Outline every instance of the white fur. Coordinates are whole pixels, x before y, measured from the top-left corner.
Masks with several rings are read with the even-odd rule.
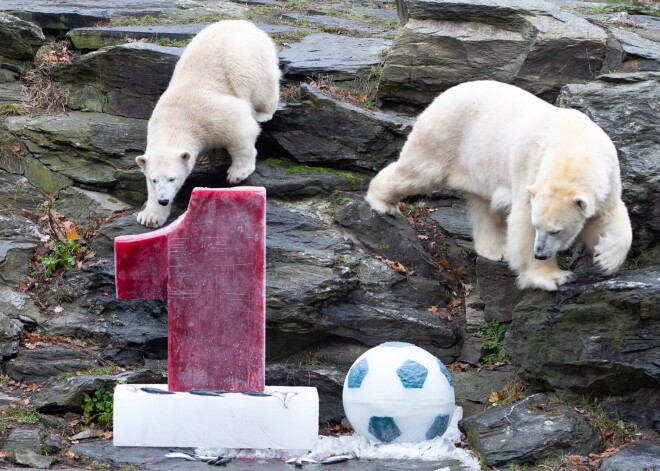
[[[268,35],[247,21],[229,20],[216,23],[202,30],[189,44],[176,66],[170,84],[157,103],[148,124],[147,146],[145,154],[136,158],[147,180],[148,197],[145,208],[137,217],[140,223],[150,227],[158,227],[164,224],[170,213],[172,200],[192,170],[200,153],[208,149],[225,147],[231,156],[232,163],[227,176],[229,183],[236,184],[244,180],[254,171],[256,155],[255,142],[260,131],[258,123],[271,119],[278,105],[280,75],[276,47]]]
[[[518,283],[521,288],[539,288],[551,291],[575,277],[571,272],[560,270],[555,259],[556,251],[568,248],[578,235],[593,250],[595,263],[607,274],[615,272],[624,261],[633,239],[628,213],[621,199],[620,173],[615,147],[605,133],[585,115],[575,110],[557,108],[516,87],[492,81],[479,81],[461,84],[440,95],[419,117],[402,150],[399,160],[384,168],[371,182],[366,199],[375,211],[398,214],[398,202],[407,195],[428,193],[444,186],[462,191],[470,202],[475,248],[478,254],[493,260],[505,259],[518,274]]]

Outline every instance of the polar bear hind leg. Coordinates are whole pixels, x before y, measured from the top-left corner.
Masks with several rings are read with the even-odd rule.
[[[507,230],[506,225],[506,219],[503,213],[499,211],[493,211],[490,201],[475,195],[466,195],[470,205],[470,216],[472,223],[473,238],[475,245],[475,250],[479,255],[494,261],[501,261],[504,257]]]

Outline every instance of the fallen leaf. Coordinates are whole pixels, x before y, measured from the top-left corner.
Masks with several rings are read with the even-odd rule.
[[[427,311],[434,313],[440,310],[439,309],[437,306],[432,306],[432,307],[427,309]]]
[[[64,309],[60,306],[59,305],[57,306],[53,309],[54,312],[58,314],[62,312],[63,312]]]
[[[16,154],[20,152],[21,148],[21,146],[19,142],[12,144],[11,148],[12,152]]]
[[[449,305],[450,308],[457,308],[462,304],[462,300],[459,298],[453,298]]]
[[[104,440],[108,440],[113,438],[113,432],[109,431],[107,431],[103,433],[101,437],[103,441]]]
[[[104,291],[100,294],[103,296],[107,296],[109,295],[109,291]]]
[[[470,365],[467,363],[462,363],[458,361],[456,361],[452,363],[448,365],[447,364],[447,369],[452,372],[461,371],[465,371],[469,369]]]
[[[463,279],[467,274],[466,270],[463,267],[459,267],[454,270],[454,272],[455,276],[460,279]]]
[[[428,240],[429,238],[429,236],[420,234],[419,236],[418,234],[418,238],[421,240]]]
[[[405,203],[401,202],[399,202],[399,209],[401,212],[405,212],[407,208],[407,205]]]
[[[534,407],[538,409],[542,409],[541,410],[545,409],[545,404],[539,403],[540,404],[535,404]]]
[[[503,395],[499,392],[495,391],[497,392],[493,392],[489,397],[488,400],[490,403],[494,403],[502,400],[503,399]]]

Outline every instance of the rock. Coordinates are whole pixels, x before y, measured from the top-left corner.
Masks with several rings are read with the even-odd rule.
[[[188,24],[152,25],[118,26],[82,28],[77,28],[70,31],[66,35],[77,49],[94,50],[109,46],[126,44],[130,40],[136,41],[143,40],[155,41],[160,40],[182,41],[191,39],[204,28],[213,23],[192,23]],[[283,25],[274,25],[254,23],[261,29],[268,33],[276,34],[284,32],[295,31],[301,28]]]
[[[597,81],[582,85],[568,85],[564,87],[557,101],[558,106],[577,109],[588,115],[605,131],[615,144],[619,153],[623,191],[623,199],[627,206],[633,227],[633,253],[652,250],[660,240],[660,207],[654,203],[660,191],[660,149],[657,128],[657,111],[660,107],[660,73],[654,72],[632,74],[612,74],[601,76]]]
[[[325,31],[331,32],[335,28],[338,33],[342,34],[366,36],[378,36],[384,33],[391,33],[394,31],[390,28],[384,28],[383,25],[376,21],[373,22],[376,24],[370,24],[360,21],[325,15],[305,15],[297,13],[285,13],[281,15],[282,18],[296,21],[300,24],[309,24],[310,27],[314,27],[315,24],[323,25]]]
[[[350,230],[354,236],[367,250],[384,258],[402,263],[406,268],[424,277],[439,278],[441,273],[421,244],[414,230],[403,216],[396,216],[384,215],[373,211],[365,201],[357,200],[348,201],[337,209],[334,221]]]
[[[146,131],[147,121],[127,118],[98,113],[71,112],[66,114],[35,117],[25,116],[8,118],[6,122],[9,129],[23,140],[31,153],[50,170],[71,179],[81,185],[85,185],[95,188],[103,188],[111,192],[122,178],[125,171],[136,166],[134,158],[144,151],[146,143]]]
[[[16,381],[30,383],[42,383],[63,373],[84,370],[97,365],[94,358],[82,350],[55,345],[50,347],[20,350],[15,358],[5,364],[5,374]]]
[[[15,452],[31,450],[38,450],[41,446],[41,439],[39,430],[35,429],[23,429],[17,428],[10,431],[4,443],[3,450],[10,452]]]
[[[167,381],[161,374],[148,370],[136,370],[114,375],[97,375],[77,376],[54,380],[32,396],[32,405],[41,412],[59,412],[79,410],[83,403],[84,394],[92,395],[98,386],[102,386],[107,390],[112,390],[118,381],[125,381],[132,384],[159,384]]]
[[[55,204],[55,208],[69,219],[74,221],[79,226],[87,226],[99,219],[104,219],[115,213],[129,211],[132,207],[107,194],[103,193],[85,190],[73,186],[63,190],[59,193],[59,197]]]
[[[368,111],[335,99],[306,84],[302,84],[300,102],[286,104],[278,110],[273,119],[264,126],[264,138],[272,141],[293,159],[299,162],[319,164],[339,164],[346,167],[376,171],[391,161],[396,160],[399,152],[412,126],[412,120],[379,112]]]
[[[15,356],[18,352],[19,344],[22,338],[23,325],[19,320],[11,319],[0,312],[0,360],[8,357]]]
[[[616,396],[605,397],[600,404],[604,411],[611,417],[616,417],[626,421],[633,422],[657,431],[660,430],[660,395],[657,394],[657,388],[641,388],[633,393]]]
[[[72,436],[71,437],[72,440],[83,440],[93,438],[97,438],[101,436],[102,436],[103,432],[99,430],[90,429],[86,429]]]
[[[660,44],[656,41],[648,39],[637,33],[634,28],[629,29],[617,27],[608,27],[607,30],[612,35],[616,45],[615,51],[619,51],[623,52],[616,59],[609,62],[608,66],[611,70],[615,70],[620,73],[644,71],[660,71]]]
[[[50,454],[58,454],[63,448],[62,443],[62,439],[56,434],[51,433],[46,435],[43,441],[44,442],[44,446]]]
[[[313,196],[320,197],[326,197],[338,191],[354,191],[366,189],[369,178],[367,175],[324,167],[317,167],[295,164],[284,160],[271,158],[263,162],[257,162],[257,167],[254,173],[245,181],[245,185],[260,186],[265,187],[269,197],[288,199]]]
[[[42,319],[41,312],[30,296],[21,291],[12,289],[4,285],[0,284],[0,311],[9,317],[21,320],[25,324],[33,324]]]
[[[14,397],[10,396],[0,393],[0,406],[8,406],[20,400],[19,398]]]
[[[580,274],[577,283],[561,286],[557,293],[526,291],[523,300],[515,307],[512,322],[505,336],[505,349],[522,378],[533,385],[575,396],[608,397],[621,397],[643,391],[637,411],[628,411],[627,418],[648,427],[650,404],[659,404],[658,371],[655,358],[657,347],[656,339],[660,334],[655,316],[660,310],[660,271],[657,267],[621,273],[608,279]]]
[[[464,419],[474,416],[481,413],[488,408],[491,404],[488,400],[489,396],[494,392],[503,390],[506,383],[520,381],[511,365],[506,365],[492,370],[486,369],[469,369],[465,371],[452,372],[451,374],[455,387],[456,404],[463,408],[463,415]]]
[[[309,386],[317,388],[319,396],[319,423],[334,422],[340,422],[344,415],[342,401],[343,385],[346,373],[332,367],[300,365],[279,364],[277,365],[268,365],[266,369],[266,383],[270,385],[287,386]]]
[[[381,54],[392,45],[392,41],[379,38],[360,38],[323,33],[317,33],[306,36],[300,42],[291,44],[279,54],[285,77],[298,79],[327,76],[336,84],[354,84],[369,77],[372,67],[380,66]],[[351,51],[350,55],[346,55],[346,51]]]
[[[0,214],[0,278],[8,285],[16,286],[25,281],[25,277],[28,273],[30,261],[33,255],[39,240],[34,234],[38,227],[34,222],[22,216],[10,213]]]
[[[491,79],[519,86],[549,101],[554,101],[562,85],[569,83],[583,83],[594,78],[605,60],[607,35],[602,29],[580,18],[542,1],[527,2],[482,0],[474,1],[450,0],[399,0],[399,5],[405,24],[400,30],[386,59],[378,89],[378,97],[388,104],[401,104],[408,106],[425,107],[442,91],[465,81]]]
[[[516,306],[524,296],[524,292],[518,289],[516,283],[516,274],[511,270],[506,262],[497,262],[478,256],[476,262],[477,284],[478,293],[484,303],[484,315],[486,321],[496,320],[501,323],[507,323],[511,322],[513,311]]]
[[[484,350],[483,345],[484,339],[476,337],[469,337],[464,340],[462,345],[461,352],[459,357],[459,361],[467,363],[471,365],[478,365],[480,361],[484,354]]]
[[[12,66],[16,67],[16,71],[22,71],[33,66],[32,62],[39,47],[43,45],[45,38],[40,28],[34,24],[4,13],[0,13],[0,68],[7,68],[12,69]]]
[[[12,455],[11,459],[14,463],[25,466],[28,466],[32,468],[43,469],[49,468],[51,464],[55,461],[56,457],[47,457],[39,454],[32,450],[27,450],[23,451],[17,451]]]
[[[108,47],[76,57],[66,62],[51,68],[51,78],[63,86],[69,95],[68,104],[69,108],[97,111],[130,118],[148,119],[158,99],[167,86],[177,61],[183,52],[183,48],[167,47],[140,42]],[[104,70],[103,74],[99,75],[98,70]]]
[[[460,199],[437,201],[431,200],[426,204],[435,211],[430,213],[430,217],[448,234],[456,238],[458,244],[463,247],[467,247],[473,249],[474,245],[472,241],[472,225],[469,217],[468,206],[464,200]]]
[[[600,444],[599,432],[591,425],[586,417],[574,411],[572,407],[557,403],[551,403],[544,394],[536,394],[514,404],[497,407],[459,422],[459,428],[467,435],[469,443],[484,457],[488,466],[498,466],[510,462],[525,463],[529,462],[533,463],[545,458],[569,454],[586,455],[596,451]]]
[[[614,455],[603,459],[600,469],[600,471],[655,471],[660,469],[660,445],[656,442],[649,440],[639,440],[624,446]]]
[[[91,243],[92,249],[96,252],[97,258],[109,261],[114,260],[114,240],[116,236],[132,234],[137,235],[146,233],[153,230],[142,225],[137,222],[136,216],[134,214],[127,215],[112,219],[103,223]],[[112,274],[114,269],[114,264],[108,268],[108,274]]]

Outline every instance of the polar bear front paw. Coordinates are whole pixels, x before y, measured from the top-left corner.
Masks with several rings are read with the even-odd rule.
[[[569,271],[557,270],[538,269],[524,272],[518,276],[518,285],[520,289],[532,288],[536,288],[548,291],[556,291],[560,285],[574,281],[578,276]]]
[[[610,275],[616,272],[625,260],[629,249],[629,244],[620,241],[612,237],[601,237],[598,244],[594,247],[594,264],[606,275]]]
[[[137,221],[141,224],[147,227],[154,228],[162,226],[166,221],[169,215],[170,211],[170,207],[156,206],[147,206],[145,209],[137,214]]]
[[[233,185],[240,183],[246,179],[254,172],[255,168],[255,164],[249,165],[240,165],[232,164],[228,170],[227,177],[228,182]]]
[[[366,201],[374,211],[383,214],[388,214],[396,216],[396,215],[400,214],[399,204],[390,204],[384,201],[376,199],[367,195],[365,198]]]

